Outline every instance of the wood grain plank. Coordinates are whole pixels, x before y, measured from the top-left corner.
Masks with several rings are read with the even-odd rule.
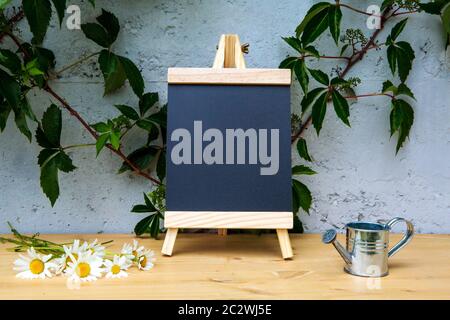
[[[139,240],[142,245],[155,251],[156,257],[155,268],[145,273],[133,267],[127,279],[101,279],[92,283],[83,283],[80,288],[71,288],[67,286],[65,277],[57,277],[46,280],[22,280],[16,278],[12,266],[17,254],[6,250],[11,245],[0,243],[0,299],[211,299],[445,299],[450,300],[450,235],[416,235],[410,244],[389,260],[390,275],[380,279],[370,279],[351,276],[343,272],[343,262],[333,246],[321,244],[320,235],[309,234],[290,235],[295,256],[289,261],[284,261],[279,254],[279,248],[275,234],[263,235],[230,235],[226,237],[218,237],[214,234],[178,234],[177,253],[174,257],[163,257],[159,252],[163,241],[144,238]],[[136,239],[131,235],[41,235],[46,239],[58,242],[68,242],[74,239],[91,240],[97,238],[102,241],[115,239],[108,251],[119,251],[124,243]],[[398,241],[402,235],[392,235],[391,243]],[[344,242],[345,236],[339,235],[339,240]]]
[[[292,212],[222,212],[192,211],[167,211],[165,214],[164,226],[167,228],[201,228],[254,229],[291,229],[293,226],[293,216]]]
[[[291,71],[287,69],[248,69],[226,68],[221,69],[211,68],[169,68],[168,73],[168,84],[193,84],[204,85],[208,84],[215,85],[264,85],[287,86],[291,85]]]

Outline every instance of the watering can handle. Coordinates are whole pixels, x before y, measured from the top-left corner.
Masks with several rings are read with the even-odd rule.
[[[407,244],[408,244],[411,239],[412,239],[414,232],[414,228],[413,224],[409,221],[405,219],[398,217],[396,217],[386,223],[386,228],[387,226],[390,230],[393,225],[394,225],[399,222],[403,222],[407,225],[407,229],[403,238],[389,250],[388,255],[388,257],[391,257]]]

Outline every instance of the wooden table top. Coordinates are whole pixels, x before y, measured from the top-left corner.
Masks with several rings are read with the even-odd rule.
[[[0,299],[450,299],[450,235],[416,235],[410,244],[390,259],[390,276],[378,279],[370,279],[351,276],[343,272],[343,262],[333,246],[321,244],[320,235],[308,234],[291,236],[295,257],[290,261],[282,260],[276,235],[232,235],[223,237],[212,234],[179,234],[172,257],[161,257],[160,252],[163,240],[141,239],[141,243],[156,252],[157,258],[154,269],[144,273],[133,268],[127,279],[101,279],[92,283],[83,283],[80,288],[68,288],[65,276],[42,280],[24,280],[16,278],[12,266],[18,254],[5,251],[10,245],[0,243]],[[119,250],[124,242],[132,241],[133,235],[43,235],[42,238],[58,242],[68,242],[75,238],[87,240],[115,240],[110,250]],[[397,241],[400,237],[394,234],[391,241]],[[343,234],[338,239],[343,242]]]

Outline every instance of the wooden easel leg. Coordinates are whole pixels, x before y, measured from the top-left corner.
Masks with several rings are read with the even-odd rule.
[[[287,229],[276,229],[280,246],[282,254],[283,259],[289,259],[293,257],[293,253],[291,245],[289,236],[288,231]]]
[[[171,256],[173,251],[174,246],[178,231],[178,228],[169,228],[167,230],[164,242],[162,249],[162,254],[167,256]]]

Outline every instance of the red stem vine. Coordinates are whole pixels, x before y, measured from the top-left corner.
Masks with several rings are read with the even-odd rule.
[[[69,112],[73,117],[77,119],[80,123],[96,141],[98,139],[98,135],[87,122],[67,101],[54,91],[52,87],[47,83],[43,90],[44,90],[61,104],[61,106]],[[111,144],[107,144],[106,147],[119,157],[137,174],[151,181],[156,184],[160,185],[161,182],[142,170],[125,155],[120,148],[116,150]],[[20,51],[25,57],[29,57],[29,53],[22,46],[19,39],[11,32],[9,30],[2,32],[1,37],[8,36],[17,46]],[[11,23],[10,27],[18,21],[20,21],[23,17],[23,11],[21,11],[18,13],[9,20]]]
[[[339,73],[339,77],[344,78],[345,76],[351,69],[356,63],[363,59],[367,51],[377,46],[375,41],[378,36],[383,29],[386,22],[390,18],[399,14],[395,12],[390,15],[391,7],[387,7],[383,12],[381,16],[380,28],[375,30],[371,36],[369,40],[362,49],[353,53],[347,60],[347,64],[343,71]],[[292,145],[305,131],[311,124],[312,120],[312,115],[309,115],[307,119],[301,125],[299,129],[291,138]],[[366,97],[371,96],[382,95],[391,96],[387,94],[368,94],[352,97],[346,97],[349,98]],[[339,5],[346,7],[353,10],[357,12],[367,14],[364,12],[340,3]],[[413,13],[416,11],[408,11],[407,13]]]

